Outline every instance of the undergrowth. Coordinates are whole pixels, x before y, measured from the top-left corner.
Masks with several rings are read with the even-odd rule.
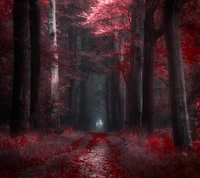
[[[0,177],[17,177],[17,174],[21,172],[26,169],[30,168],[37,165],[40,165],[47,161],[54,156],[65,153],[65,152],[70,151],[70,145],[76,140],[84,136],[80,133],[76,133],[71,130],[73,129],[67,129],[60,135],[52,134],[46,135],[36,134],[25,134],[15,138],[11,138],[8,134],[1,134],[0,137]]]
[[[184,150],[180,150],[175,148],[173,143],[172,134],[168,131],[164,132],[158,132],[149,137],[145,136],[146,137],[138,137],[134,134],[126,132],[122,132],[119,134],[122,139],[123,137],[123,144],[116,143],[121,151],[121,161],[124,167],[128,169],[131,173],[130,177],[147,178],[156,178],[154,177],[163,178],[185,178],[183,177],[192,178],[198,178],[200,174],[200,141],[196,140],[193,144],[194,145],[192,149]]]

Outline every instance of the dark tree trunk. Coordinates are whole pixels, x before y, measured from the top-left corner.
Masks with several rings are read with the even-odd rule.
[[[154,61],[155,45],[155,41],[150,39],[145,39],[148,40],[144,42],[144,61],[143,80],[143,108],[142,123],[143,127],[148,131],[148,134],[152,134],[153,132],[153,105],[154,107],[153,98],[153,79]]]
[[[85,87],[85,81],[81,81],[80,88],[80,108],[79,123],[79,127],[82,131],[86,130],[86,120],[85,116],[86,118],[85,110],[86,112],[86,106],[85,108],[86,104],[86,98],[85,93],[86,95],[85,91],[86,93],[85,89],[86,85]]]
[[[142,124],[146,131],[147,130],[148,134],[152,134],[154,130],[153,125],[153,105],[154,107],[153,98],[153,88],[154,68],[154,60],[155,50],[157,39],[163,35],[164,33],[163,23],[158,30],[155,29],[154,18],[154,13],[156,8],[158,4],[156,3],[152,3],[152,1],[150,0],[146,0],[145,9],[144,33],[144,46],[143,53],[144,57],[143,72],[143,103]]]
[[[123,112],[121,110],[123,105],[122,102],[121,98],[119,97],[120,95],[120,83],[116,78],[116,90],[115,94],[116,102],[116,131],[118,131],[122,128],[123,122]]]
[[[126,111],[127,113],[127,118],[125,122],[128,124],[129,129],[132,129],[133,125],[133,86],[134,88],[133,83],[133,72],[132,72],[129,74],[126,91],[127,95],[126,101],[127,103],[126,102],[127,109],[126,107],[127,111]]]
[[[133,82],[133,86],[132,90],[133,96],[133,101],[132,120],[132,124],[133,128],[137,130],[139,129],[141,125],[142,113],[142,58],[141,54],[142,49],[138,48],[136,48],[135,55],[134,63]]]
[[[110,74],[108,74],[106,75],[105,88],[105,93],[106,107],[106,113],[107,127],[107,131],[109,131],[111,123],[110,125],[110,106],[109,108],[110,104]]]
[[[146,8],[144,26],[144,46],[143,53],[144,57],[143,76],[143,108],[142,123],[143,127],[147,130],[149,134],[152,134],[153,132],[153,86],[154,66],[154,58],[156,41],[155,38],[155,34],[154,15],[154,11],[152,10],[152,6],[150,6],[150,0],[149,0],[147,1],[146,2]]]
[[[117,125],[117,129],[119,129],[122,125],[124,119],[125,121],[126,116],[126,112],[124,108],[126,107],[125,101],[126,95],[126,91],[125,93],[126,88],[125,79],[124,81],[123,73],[124,72],[120,71],[117,76],[118,80],[117,78],[118,82],[115,84],[119,86],[116,87],[116,95],[120,95],[118,96],[117,97],[117,111],[116,109],[117,114],[117,118],[116,118],[118,121]],[[115,38],[119,40],[115,42],[114,41],[114,45],[115,51],[119,54],[118,58],[118,62],[121,63],[123,63],[125,59],[124,59],[125,57],[123,55],[123,50],[122,50],[124,47],[123,42],[125,42],[125,38],[121,36],[120,37],[120,32],[115,32]],[[118,23],[120,23],[122,20],[123,22],[125,21],[124,17],[121,18],[119,17],[114,20]]]
[[[10,130],[11,136],[16,136],[20,134],[20,132],[24,131],[25,128],[24,123],[28,116],[28,111],[29,105],[28,101],[27,101],[29,97],[28,94],[28,79],[27,77],[29,76],[28,71],[28,64],[29,64],[28,60],[29,48],[28,50],[29,44],[29,38],[28,17],[28,9],[29,1],[27,0],[16,0],[14,1],[13,12],[13,16],[14,44],[14,74],[13,87],[12,106],[12,110],[10,122]]]
[[[137,0],[134,5],[132,15],[132,27],[133,35],[135,39],[132,45],[134,50],[134,54],[133,58],[134,58],[133,78],[133,105],[132,116],[131,120],[132,120],[131,124],[135,130],[139,131],[140,129],[142,117],[142,74],[143,64],[142,60],[143,56],[143,48],[144,28],[144,17],[143,13],[144,7],[144,0]]]
[[[180,40],[179,23],[179,19],[180,5],[176,4],[176,0],[165,0],[164,14],[165,34],[165,38],[167,50],[168,62],[169,81],[170,89],[171,114],[172,119],[173,135],[175,146],[179,148],[186,148],[192,145],[189,123],[187,108],[186,95],[185,87],[184,74],[182,60],[182,56]]]
[[[69,107],[71,110],[69,116],[70,121],[71,119],[72,125],[76,130],[77,126],[77,118],[76,101],[77,96],[76,89],[76,83],[74,79],[72,79],[70,80],[69,97]],[[74,72],[76,69],[75,61],[76,57],[77,41],[77,29],[71,21],[71,26],[70,26],[68,31],[69,37],[69,50],[71,51],[72,55],[70,57],[70,63],[72,64],[72,68]],[[72,4],[71,10],[72,15],[74,15],[75,11],[75,6],[76,5]]]
[[[41,36],[41,31],[40,12],[40,0],[30,0],[30,27],[31,47],[31,92],[30,90],[31,96],[31,104],[30,109],[31,119],[30,124],[31,122],[31,128],[35,130],[38,129],[38,123],[40,115],[40,60]]]
[[[118,98],[115,98],[119,96],[116,96],[117,89],[116,86],[117,88],[116,83],[116,77],[114,73],[112,73],[111,76],[111,92],[110,90],[111,94],[111,132],[116,130],[117,116],[117,110],[116,112],[117,104],[117,99]]]
[[[112,76],[113,74],[112,73],[108,73],[106,77],[106,91],[105,89],[106,93],[106,107],[107,123],[107,130],[108,132],[112,132],[113,130],[113,112],[115,112],[114,109],[115,107],[113,105],[113,89],[112,85],[113,87]],[[110,62],[109,65],[111,65]]]

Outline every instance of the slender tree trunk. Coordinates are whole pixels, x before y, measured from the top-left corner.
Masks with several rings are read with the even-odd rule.
[[[132,70],[128,77],[128,79],[126,91],[127,95],[126,102],[127,109],[126,107],[127,111],[126,112],[127,114],[127,120],[125,121],[127,124],[130,130],[131,128],[132,130],[133,124],[133,86],[134,88],[133,83],[133,73]]]
[[[109,103],[110,103],[109,98],[109,85],[110,81],[109,78],[110,80],[109,74],[106,75],[105,88],[105,94],[106,108],[106,115],[107,127],[107,131],[109,131],[110,123],[110,116]]]
[[[80,83],[80,95],[79,110],[80,108],[78,120],[79,120],[79,128],[83,131],[87,130],[89,128],[85,127],[87,126],[86,109],[87,108],[86,105],[87,101],[85,100],[87,99],[86,96],[86,82],[90,75],[90,71],[87,71],[86,66],[85,68],[84,57],[81,57],[81,71],[85,73],[87,73],[87,75]],[[77,44],[79,41],[79,45],[78,44],[77,47],[79,46],[79,49],[83,52],[87,49],[84,48],[86,47],[85,44],[85,35],[83,38],[80,34],[79,38],[77,38]]]
[[[113,101],[112,100],[113,97],[112,96],[113,91],[112,90],[112,84],[111,79],[112,81],[111,76],[113,74],[109,73],[108,73],[106,77],[106,107],[107,123],[107,131],[110,132],[112,131],[113,124],[112,119],[113,116],[112,111],[113,106],[112,105]],[[107,64],[110,65],[110,64],[111,63]]]
[[[86,106],[85,108],[86,104],[86,100],[85,102],[86,98],[85,93],[86,92],[85,89],[85,81],[81,81],[80,88],[80,108],[79,123],[80,124],[79,127],[83,132],[86,128],[85,125],[86,120],[85,116],[86,118],[85,110],[86,112]]]
[[[138,130],[141,126],[142,112],[142,73],[143,67],[142,69],[143,64],[142,59],[143,61],[143,48],[144,28],[144,17],[143,13],[144,7],[144,0],[137,0],[135,6],[133,10],[134,11],[132,17],[132,26],[133,32],[135,35],[135,43],[133,44],[134,48],[134,60],[133,79],[133,112],[132,125],[135,129],[137,128]]]
[[[76,90],[76,83],[74,79],[73,79],[71,80],[70,81],[70,85],[71,87],[69,89],[69,106],[71,109],[71,111],[69,115],[69,119],[72,120],[72,124],[75,129],[77,127],[76,122],[77,118],[76,101],[76,95],[77,97]],[[72,67],[74,71],[76,70],[75,61],[76,57],[77,41],[77,29],[74,25],[72,20],[71,25],[69,28],[69,49],[72,53],[71,57],[70,55],[72,65],[73,65]],[[71,10],[72,15],[74,15],[75,11],[75,6],[76,5],[72,4]]]
[[[121,70],[119,73],[118,79],[119,77],[119,105],[121,105],[121,108],[119,108],[119,112],[122,120],[125,120],[125,112],[126,114],[125,109],[125,105],[126,91],[125,93],[126,84],[123,76],[123,72]],[[119,33],[117,31],[115,34],[115,37],[118,41],[114,43],[115,48],[114,46],[116,52],[118,53],[119,57],[119,62],[122,63],[124,62],[124,58],[122,50],[124,48],[123,44],[120,44],[125,41],[125,38],[124,37],[120,37]]]
[[[30,108],[31,120],[31,126],[34,130],[38,128],[38,121],[40,117],[40,51],[41,45],[40,41],[41,33],[40,35],[41,30],[40,13],[40,0],[30,0],[30,27],[31,47],[31,93],[31,104]]]
[[[116,78],[115,83],[116,81],[115,87],[116,85],[115,99],[116,97],[116,131],[119,131],[122,127],[123,121],[123,117],[124,115],[122,111],[123,110],[122,103],[123,105],[122,101],[123,103],[123,97],[122,100],[119,96],[122,94],[123,94],[125,93],[121,93],[120,88],[120,84],[121,84]]]
[[[57,47],[57,41],[56,24],[56,1],[54,0],[49,0],[49,36],[52,43],[53,54],[54,60],[52,61],[51,76],[51,100],[54,104],[53,112],[52,117],[53,119],[57,119],[55,117],[56,112],[58,112],[57,104],[59,96],[58,86],[59,82],[59,78],[58,61],[58,55],[56,51]]]
[[[127,101],[126,103],[127,99],[127,86],[125,81],[124,83],[124,94],[123,107],[123,115],[124,113],[122,125],[123,128],[123,125],[127,119],[127,108],[126,110],[127,106]]]
[[[13,15],[14,43],[14,74],[13,87],[12,106],[12,110],[10,122],[10,130],[11,136],[16,136],[20,134],[20,132],[24,131],[25,128],[24,123],[28,116],[27,114],[28,112],[29,104],[27,101],[28,97],[29,99],[28,92],[28,78],[27,80],[28,72],[28,59],[29,49],[28,51],[29,43],[29,38],[28,17],[28,9],[29,1],[27,0],[15,0],[14,2],[13,11]]]
[[[186,148],[192,145],[189,123],[187,108],[186,95],[185,87],[184,74],[182,60],[182,56],[180,40],[179,23],[179,18],[180,8],[176,0],[170,0],[172,1],[165,0],[164,14],[165,34],[165,38],[167,50],[168,62],[169,81],[170,87],[171,114],[172,118],[173,135],[175,146],[181,148]]]
[[[116,86],[116,77],[114,73],[112,73],[111,76],[111,87],[110,85],[111,89],[111,131],[115,131],[116,127],[117,114],[116,109],[117,104],[116,95],[116,89],[117,91]],[[119,97],[118,95],[117,97]]]

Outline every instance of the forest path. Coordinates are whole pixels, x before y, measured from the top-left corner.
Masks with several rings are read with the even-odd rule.
[[[115,146],[111,144],[111,142],[106,138],[110,135],[109,134],[99,133],[90,133],[91,136],[92,134],[92,138],[89,142],[85,150],[74,156],[72,160],[70,165],[71,167],[67,174],[66,173],[66,177],[75,178],[128,178],[127,174],[124,171],[120,164],[119,152],[118,151]]]
[[[120,162],[120,154],[116,147],[109,139],[112,134],[98,133],[82,133],[84,134],[74,139],[67,147],[67,143],[64,150],[59,148],[58,140],[62,142],[69,140],[70,136],[66,137],[60,136],[51,141],[51,144],[49,144],[49,150],[53,149],[53,147],[58,149],[56,153],[44,157],[31,159],[26,160],[14,170],[9,171],[2,177],[6,178],[10,177],[35,178],[126,178],[131,177],[122,169]],[[120,139],[114,136],[115,139]]]

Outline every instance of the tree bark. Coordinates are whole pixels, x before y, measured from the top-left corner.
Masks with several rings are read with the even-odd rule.
[[[142,116],[142,73],[143,67],[142,69],[143,63],[143,48],[144,28],[144,12],[143,14],[144,6],[144,1],[142,0],[138,0],[134,3],[136,3],[134,6],[132,16],[132,26],[133,34],[135,37],[135,41],[133,45],[132,43],[134,50],[134,59],[133,78],[133,109],[132,119],[131,125],[132,125],[134,129],[140,129],[142,121],[141,122]]]
[[[85,91],[86,93],[85,89],[86,85],[85,87],[85,81],[81,81],[80,86],[80,108],[79,123],[79,128],[83,131],[87,130],[86,129],[86,117],[85,119],[86,115],[85,113],[86,111],[86,106],[85,108],[86,104],[86,98],[85,93],[86,95]]]
[[[126,95],[127,93],[126,102],[126,112],[127,118],[125,122],[127,123],[129,129],[132,129],[133,125],[133,86],[134,88],[133,83],[133,72],[132,70],[128,77],[128,81],[126,87]]]
[[[12,106],[12,110],[10,122],[10,132],[11,136],[16,136],[20,134],[20,132],[24,131],[25,128],[24,123],[28,116],[28,110],[29,106],[28,97],[29,99],[28,92],[28,67],[29,61],[28,63],[29,55],[28,57],[29,51],[29,40],[28,13],[28,9],[29,1],[27,0],[16,0],[14,1],[13,10],[13,19],[14,41],[14,72],[13,87]]]
[[[109,72],[106,76],[105,87],[105,93],[106,107],[106,115],[107,127],[107,131],[109,131],[110,127],[111,123],[110,125],[110,119],[111,121],[110,116],[110,106],[109,108],[110,104],[110,75]]]
[[[119,78],[119,97],[118,104],[122,107],[120,108],[119,109],[119,114],[120,120],[121,120],[125,121],[126,119],[126,100],[126,85],[125,80],[123,75],[123,71],[119,71],[119,73],[117,77]],[[115,32],[115,37],[116,41],[114,43],[114,48],[116,52],[118,55],[118,60],[120,64],[124,62],[125,58],[123,52],[124,47],[123,42],[125,42],[126,41],[125,36],[121,36],[123,35],[119,32]],[[124,21],[126,21],[125,17],[118,17],[114,16],[115,21],[120,24],[121,23],[127,23]]]
[[[111,90],[110,89],[111,95],[111,132],[115,131],[116,130],[117,116],[117,110],[116,112],[117,105],[117,101],[116,94],[117,90],[116,86],[117,88],[116,81],[116,77],[114,73],[111,74],[110,88]],[[118,95],[117,97],[119,97]]]
[[[56,112],[58,112],[57,104],[59,96],[58,83],[59,85],[59,77],[58,60],[58,55],[56,51],[57,47],[57,41],[56,24],[56,1],[54,0],[49,0],[49,36],[52,43],[53,56],[54,60],[52,61],[51,74],[51,100],[54,104],[53,110],[52,113],[53,113],[52,116],[53,119],[59,119],[55,117]]]
[[[158,3],[154,2],[153,4],[151,0],[146,0],[145,7],[145,11],[144,32],[144,47],[143,52],[144,56],[143,73],[143,107],[142,120],[142,124],[144,129],[147,130],[148,134],[152,134],[154,130],[153,125],[153,105],[154,107],[153,98],[153,89],[154,69],[154,65],[155,51],[156,43],[159,37],[161,37],[164,33],[163,23],[159,28],[160,29],[155,29],[154,18],[154,13],[158,4]]]
[[[76,129],[77,127],[77,118],[76,101],[77,96],[76,89],[76,83],[74,79],[72,79],[70,80],[69,97],[69,108],[71,108],[71,111],[69,115],[69,118],[72,122],[73,127]],[[76,25],[75,27],[72,20],[71,22],[71,26],[70,26],[68,31],[69,37],[69,50],[71,51],[72,55],[70,57],[71,61],[69,62],[73,64],[72,68],[75,72],[76,68],[75,63],[76,56],[77,44],[77,30]],[[75,4],[71,4],[71,10],[70,10],[72,15],[76,14],[75,13]]]
[[[182,54],[180,41],[179,22],[179,17],[180,7],[175,0],[167,1],[165,1],[164,14],[165,34],[165,38],[167,50],[169,78],[170,92],[171,112],[173,132],[174,143],[176,147],[181,148],[186,148],[192,146],[192,141],[190,131],[188,114],[187,109],[186,94],[185,87],[184,74],[182,60]]]
[[[144,31],[144,48],[143,52],[144,56],[143,77],[143,105],[142,122],[143,128],[147,129],[148,134],[152,134],[153,132],[153,86],[154,66],[154,59],[156,42],[155,35],[154,13],[153,9],[152,4],[150,6],[150,0],[147,0],[145,6],[145,12]]]
[[[31,92],[30,90],[31,96],[31,104],[30,109],[31,119],[30,121],[32,129],[36,130],[38,127],[38,122],[40,115],[40,60],[41,36],[40,32],[41,32],[40,12],[40,0],[30,0],[30,27],[31,47]]]

